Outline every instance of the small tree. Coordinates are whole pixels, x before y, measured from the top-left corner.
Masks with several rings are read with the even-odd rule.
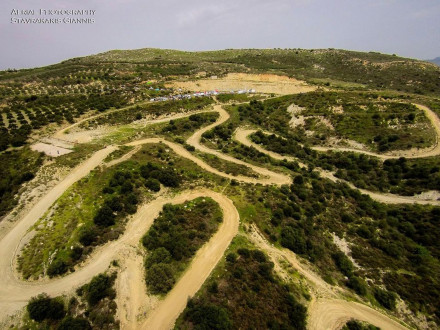
[[[396,295],[395,293],[380,289],[381,288],[375,288],[374,292],[374,296],[379,303],[384,307],[390,310],[394,310],[396,306]]]
[[[110,296],[114,294],[114,290],[112,288],[114,280],[114,277],[103,274],[99,274],[93,278],[91,282],[87,285],[86,290],[86,296],[87,302],[91,305],[95,305],[102,299],[106,297]]]
[[[27,310],[31,319],[40,322],[47,319],[57,320],[63,318],[65,314],[64,305],[62,301],[55,299],[50,298],[47,294],[43,293],[31,299],[27,306]]]
[[[147,270],[146,282],[153,294],[160,294],[167,293],[171,289],[175,282],[175,279],[173,273],[172,267],[168,264],[162,263],[158,263],[160,264],[155,264]]]
[[[115,224],[115,217],[112,210],[108,205],[104,204],[94,217],[94,223],[99,226],[106,227],[110,226]]]

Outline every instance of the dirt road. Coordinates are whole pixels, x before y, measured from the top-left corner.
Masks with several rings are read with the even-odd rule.
[[[86,143],[92,141],[96,137],[97,137],[111,133],[111,130],[100,129],[94,130],[86,130],[73,133],[69,133],[67,132],[77,127],[84,123],[98,118],[103,117],[112,113],[127,110],[135,107],[131,105],[127,107],[119,109],[111,110],[88,117],[80,120],[68,126],[61,129],[55,133],[52,137],[52,139],[56,139],[61,141],[65,141],[71,143]],[[159,118],[149,120],[145,120],[145,125],[152,125],[156,124],[165,123],[171,120],[175,120],[188,117],[194,114],[212,112],[213,110],[201,109],[203,110],[196,110],[187,112],[179,113],[174,113],[159,117]],[[141,103],[142,104],[146,104],[150,101]]]
[[[185,191],[174,197],[160,197],[152,202],[141,207],[137,213],[130,219],[125,232],[118,240],[106,244],[96,250],[79,270],[64,277],[55,279],[35,282],[24,282],[14,277],[11,262],[14,258],[15,250],[23,233],[21,229],[25,225],[15,227],[0,244],[1,267],[0,286],[0,320],[11,314],[24,306],[31,297],[43,292],[53,296],[59,295],[69,291],[87,282],[94,276],[107,269],[112,260],[121,258],[122,260],[128,249],[138,245],[142,237],[149,229],[153,222],[166,203],[179,204],[198,197],[211,197],[219,204],[223,212],[224,219],[217,232],[197,253],[191,266],[167,297],[154,312],[155,318],[148,318],[148,324],[171,324],[185,306],[188,296],[194,294],[205,280],[222,256],[230,242],[237,232],[239,219],[238,213],[233,204],[226,196],[206,189],[200,189],[193,191]],[[145,284],[143,280],[136,283],[130,283],[129,291],[130,303],[133,303],[136,311],[142,302],[142,293],[145,288]],[[130,313],[126,320],[136,329],[136,318],[130,305],[127,309]],[[171,303],[166,301],[173,299]],[[35,221],[39,218],[35,217]]]
[[[391,330],[395,330],[407,329],[407,328],[391,318],[380,312],[365,305],[354,302],[337,299],[320,299],[312,302],[309,308],[308,328],[312,330],[340,329],[345,323],[351,319],[354,319],[367,322],[376,326],[382,329]]]
[[[80,165],[75,168],[68,176],[53,188],[31,208],[29,212],[14,226],[9,231],[0,242],[0,317],[9,314],[24,305],[28,298],[43,291],[39,283],[31,284],[25,283],[17,279],[14,274],[13,267],[16,250],[27,231],[52,205],[71,185],[87,175],[93,169],[99,165],[103,159],[117,148],[112,147],[108,147],[97,152],[90,158]],[[65,283],[63,289],[67,288]]]
[[[250,231],[248,235],[249,239],[257,246],[266,252],[275,264],[279,264],[280,260],[285,260],[292,266],[314,286],[315,292],[319,292],[321,296],[336,298],[337,294],[337,290],[335,289],[326,282],[307,265],[299,260],[295,253],[287,249],[282,249],[276,248],[266,240],[254,223],[250,228]]]
[[[223,255],[234,236],[238,233],[239,215],[237,210],[230,199],[221,194],[206,190],[194,193],[189,196],[183,196],[187,199],[192,199],[201,196],[207,196],[213,198],[221,206],[223,213],[223,222],[218,230],[210,240],[196,254],[190,266],[173,289],[168,294],[158,307],[149,314],[147,319],[139,329],[155,329],[159,330],[172,328],[176,319],[185,308],[188,298],[194,295],[200,288]],[[181,199],[180,202],[185,201]]]
[[[272,246],[263,236],[255,225],[252,225],[248,236],[255,245],[267,252],[269,256],[274,263],[276,269],[282,260],[286,261],[291,265],[312,284],[311,293],[312,297],[312,301],[308,309],[308,322],[307,326],[309,330],[340,329],[349,319],[355,319],[368,322],[383,329],[408,329],[383,313],[368,306],[351,301],[336,298],[344,294],[344,289],[331,286],[318,275],[306,264],[298,259],[298,258],[292,251],[283,248],[279,249]]]
[[[83,123],[108,115],[112,113],[118,112],[130,109],[140,105],[143,105],[149,103],[149,101],[145,101],[134,105],[132,105],[118,109],[109,110],[80,120],[56,132],[53,136],[54,139],[57,139],[63,141],[67,140],[65,135],[67,131],[79,126]],[[76,142],[74,141],[68,141],[71,142]]]
[[[187,140],[187,144],[194,146],[197,150],[214,155],[224,160],[248,167],[257,173],[263,176],[263,178],[253,178],[240,175],[236,176],[222,172],[209,165],[199,158],[195,156],[187,150],[182,145],[159,138],[150,138],[136,141],[126,144],[129,146],[137,146],[150,143],[161,143],[166,145],[174,151],[178,155],[188,159],[207,171],[223,177],[247,183],[269,185],[281,185],[291,183],[291,179],[289,176],[271,171],[265,168],[252,165],[220,152],[209,148],[199,143],[203,133],[223,123],[229,119],[229,114],[219,105],[214,106],[214,111],[218,112],[220,115],[216,122],[197,131]]]
[[[248,129],[241,127],[236,129],[233,135],[233,139],[234,139],[244,145],[255,148],[257,150],[262,153],[264,153],[275,159],[280,160],[285,160],[299,163],[300,168],[301,167],[306,169],[307,165],[301,162],[298,158],[290,156],[284,156],[274,152],[267,150],[263,148],[259,145],[251,141],[248,137],[258,131],[254,129]],[[271,133],[265,132],[269,134]]]
[[[246,182],[268,184],[275,184],[279,185],[291,183],[291,179],[289,176],[271,171],[265,168],[259,167],[237,159],[231,156],[223,154],[222,152],[208,148],[200,143],[201,138],[204,133],[220,125],[228,120],[230,116],[229,116],[228,112],[223,109],[221,105],[215,105],[214,110],[218,112],[220,116],[216,122],[201,129],[195,132],[192,136],[188,138],[187,143],[193,146],[198,150],[202,152],[211,154],[216,156],[227,161],[246,166],[250,168],[257,173],[263,176],[268,177],[268,179],[255,179],[249,182],[249,177]],[[243,178],[238,179],[243,181]]]
[[[0,242],[0,320],[23,307],[29,298],[43,292],[53,295],[58,295],[69,291],[87,282],[95,275],[106,270],[113,259],[120,259],[123,264],[122,276],[118,283],[118,312],[124,327],[133,329],[140,328],[163,329],[170,328],[186,305],[188,296],[194,295],[204,282],[223,255],[231,240],[238,232],[239,217],[238,212],[232,202],[225,195],[204,189],[186,191],[175,196],[160,196],[149,204],[141,206],[136,214],[129,220],[125,233],[117,240],[98,248],[77,271],[62,278],[32,282],[23,282],[15,277],[13,263],[20,241],[27,231],[73,183],[86,176],[91,170],[99,165],[116,147],[110,146],[95,153],[92,157],[76,168],[70,174],[39,201],[4,237]],[[146,311],[144,302],[146,298],[141,259],[136,253],[142,236],[150,227],[165,203],[181,203],[201,196],[212,197],[222,208],[224,220],[216,234],[197,253],[190,266],[170,293],[151,310]],[[394,327],[399,329],[399,325],[385,315],[366,306],[335,299],[337,291],[330,288],[318,275],[296,258],[295,254],[286,250],[279,250],[269,245],[261,235],[253,235],[252,240],[274,258],[283,258],[291,264],[315,286],[325,294],[312,304],[309,324],[312,329],[336,328],[350,317],[354,317],[388,329]],[[146,139],[126,144],[136,146],[148,143],[162,143],[174,150],[177,154],[190,160],[211,173],[249,183],[272,184],[280,185],[291,182],[290,177],[251,165],[206,147],[200,144],[201,135],[208,130],[226,121],[230,115],[219,106],[215,106],[214,111],[219,112],[220,116],[216,122],[198,131],[188,139],[188,143],[200,151],[216,155],[222,159],[247,166],[267,177],[260,179],[250,178],[242,176],[235,177],[218,171],[190,153],[181,145],[158,138]],[[234,136],[242,143],[249,145],[248,131]],[[279,159],[288,158],[264,150],[260,146],[259,150]],[[390,196],[388,203],[396,201],[397,196]],[[437,119],[436,130],[440,130],[440,125]],[[146,319],[142,319],[144,312],[147,312]],[[438,153],[437,146],[432,153]],[[326,313],[327,306],[332,312]]]
[[[436,200],[424,200],[416,197],[393,195],[395,194],[385,194],[357,188],[351,183],[333,176],[333,173],[317,168],[314,170],[317,171],[320,176],[328,179],[334,182],[343,182],[349,185],[351,188],[359,190],[363,194],[369,195],[374,200],[387,204],[411,204],[434,205],[440,205],[440,201]],[[237,128],[232,138],[246,146],[253,147],[259,151],[268,155],[275,159],[282,160],[295,161],[299,163],[300,167],[306,168],[308,166],[300,162],[297,158],[289,156],[284,156],[274,152],[266,150],[249,139],[249,135],[254,133],[258,130],[252,129]]]
[[[141,145],[137,146],[125,154],[121,157],[117,159],[115,159],[109,162],[104,166],[109,167],[111,167],[116,165],[129,159],[141,149]]]

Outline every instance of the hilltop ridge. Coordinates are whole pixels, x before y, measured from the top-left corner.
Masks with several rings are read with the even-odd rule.
[[[427,61],[435,64],[439,66],[440,66],[440,57],[436,57],[436,58],[429,60],[427,60]]]
[[[356,84],[357,88],[361,87],[377,89],[390,89],[405,92],[421,94],[440,94],[440,68],[433,63],[374,52],[363,52],[335,49],[232,49],[194,52],[164,49],[145,48],[133,50],[114,50],[89,56],[70,59],[54,65],[43,68],[0,73],[0,80],[11,78],[22,75],[46,73],[53,70],[64,71],[67,75],[88,66],[97,64],[119,66],[124,70],[137,73],[140,77],[147,73],[156,75],[160,78],[167,77],[196,76],[202,73],[206,76],[221,76],[231,72],[262,73],[270,73],[289,76],[319,85],[327,85],[342,82]]]

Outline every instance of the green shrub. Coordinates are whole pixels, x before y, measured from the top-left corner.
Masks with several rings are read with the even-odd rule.
[[[223,308],[212,304],[200,305],[194,305],[189,302],[188,305],[188,310],[186,313],[186,318],[191,322],[196,324],[195,329],[206,330],[210,329],[225,330],[232,328],[232,323],[228,315],[227,311]]]
[[[45,294],[41,294],[36,297],[31,298],[27,306],[27,310],[31,319],[40,322],[46,319],[57,320],[63,318],[65,314],[64,305],[62,302],[57,299],[53,299]]]
[[[243,248],[239,248],[237,251],[237,252],[241,257],[245,258],[249,258],[251,255],[251,251],[249,249]]]
[[[112,288],[115,278],[114,276],[109,276],[105,274],[100,274],[95,276],[89,284],[85,286],[86,295],[86,299],[89,304],[93,306],[97,304],[100,300],[106,297],[112,297],[115,293]]]
[[[160,191],[160,182],[156,179],[152,178],[148,178],[145,182],[145,186],[149,189],[155,192],[156,192]]]
[[[336,265],[340,270],[342,273],[348,277],[350,277],[353,271],[353,265],[349,258],[342,252],[340,251],[333,254],[332,255],[334,262],[335,260]]]
[[[75,261],[79,260],[81,257],[83,253],[83,248],[79,246],[75,246],[76,247],[72,247],[74,248],[70,250],[70,258]]]
[[[237,256],[236,254],[231,252],[232,253],[229,253],[226,257],[226,261],[228,262],[233,263],[237,260]]]
[[[396,295],[395,293],[380,289],[381,288],[375,288],[374,292],[374,296],[377,301],[384,307],[390,310],[394,310],[396,306]]]
[[[175,282],[175,280],[172,267],[168,264],[162,263],[154,264],[149,268],[147,269],[146,280],[148,286],[153,294],[164,294],[168,292],[173,286]]]
[[[306,246],[306,242],[303,234],[301,230],[288,226],[281,229],[281,245],[291,250],[296,253],[300,254],[304,254],[305,253],[307,248]]]
[[[377,327],[370,324],[365,324],[355,320],[351,320],[347,322],[342,329],[343,330],[379,330],[381,329]]]
[[[96,225],[104,227],[108,227],[114,225],[115,223],[115,215],[114,215],[112,210],[108,205],[104,204],[98,211],[93,220]]]
[[[295,329],[306,329],[306,325],[307,311],[306,307],[297,302],[294,297],[290,294],[286,294],[285,296],[286,304],[288,307],[288,314],[290,322],[290,325]]]
[[[253,250],[252,253],[252,257],[257,261],[261,263],[266,262],[267,260],[267,258],[265,254],[260,250]]]
[[[172,261],[172,257],[170,253],[167,249],[163,247],[159,247],[151,252],[151,253],[147,258],[145,262],[145,267],[148,268],[154,265],[154,264],[163,263],[169,263]]]
[[[348,281],[347,286],[354,290],[357,293],[362,296],[365,296],[367,292],[367,287],[364,281],[358,277],[354,276],[351,276]]]
[[[62,321],[57,328],[57,330],[91,330],[92,328],[90,324],[86,319],[80,318],[74,318],[71,316],[69,316],[62,320]]]
[[[273,270],[273,263],[266,261],[266,257],[262,251],[252,250],[246,245],[230,252],[231,259],[235,259],[236,253],[240,249],[240,257],[233,262],[226,262],[221,266],[225,270],[219,273],[219,278],[210,278],[195,298],[189,300],[185,310],[176,324],[178,329],[226,329],[230,328],[239,329],[293,329],[304,330],[306,326],[306,308],[296,301],[295,297],[299,292],[295,290],[293,285],[285,285]]]
[[[193,152],[195,151],[195,147],[191,145],[185,144],[184,146],[186,150],[191,151],[189,152]]]
[[[47,273],[49,277],[53,277],[59,275],[61,275],[67,272],[68,268],[68,264],[63,260],[56,257],[55,258],[48,267],[47,272]]]
[[[95,242],[97,239],[98,232],[96,228],[93,226],[91,227],[86,227],[82,229],[81,230],[79,234],[79,239],[80,243],[84,245],[84,246],[88,246]]]

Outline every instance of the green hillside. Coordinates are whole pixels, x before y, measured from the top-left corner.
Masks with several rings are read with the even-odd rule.
[[[373,52],[361,52],[333,49],[252,49],[193,52],[145,48],[136,50],[117,50],[68,60],[42,68],[0,71],[0,222],[20,221],[23,213],[35,214],[40,201],[63,179],[74,181],[34,219],[25,237],[16,234],[21,245],[11,252],[7,265],[16,265],[19,276],[34,283],[21,288],[51,285],[47,277],[78,276],[85,266],[94,271],[95,253],[105,252],[114,275],[99,275],[86,286],[66,288],[66,296],[36,296],[28,306],[57,302],[62,311],[57,319],[33,317],[28,308],[24,315],[26,327],[58,329],[79,326],[92,329],[126,327],[127,320],[142,329],[151,316],[150,304],[164,306],[176,290],[187,306],[176,322],[176,329],[239,329],[244,328],[298,329],[313,328],[313,317],[321,317],[319,303],[332,311],[343,306],[347,330],[365,326],[347,316],[361,315],[363,307],[391,323],[395,318],[415,328],[433,328],[439,325],[440,263],[440,144],[440,67],[432,63]],[[109,289],[95,304],[87,300],[95,283]],[[190,295],[183,289],[196,283],[195,269],[206,275]],[[216,89],[222,93],[194,93]],[[3,296],[4,301],[23,299]],[[8,275],[1,286],[8,288]]]
[[[172,50],[152,49],[147,48],[135,50],[115,50],[95,55],[68,60],[56,65],[41,69],[23,70],[11,73],[4,72],[0,74],[0,80],[23,77],[29,75],[36,76],[40,78],[77,72],[91,67],[98,63],[104,67],[112,66],[124,71],[130,76],[129,72],[138,76],[142,76],[148,73],[154,76],[168,76],[191,75],[201,71],[217,75],[229,72],[248,72],[284,74],[316,83],[326,83],[320,79],[335,80],[363,84],[370,88],[381,89],[390,89],[421,94],[438,94],[440,90],[440,68],[432,63],[373,52],[368,53],[333,49],[261,49],[227,50],[196,52],[189,52]]]

